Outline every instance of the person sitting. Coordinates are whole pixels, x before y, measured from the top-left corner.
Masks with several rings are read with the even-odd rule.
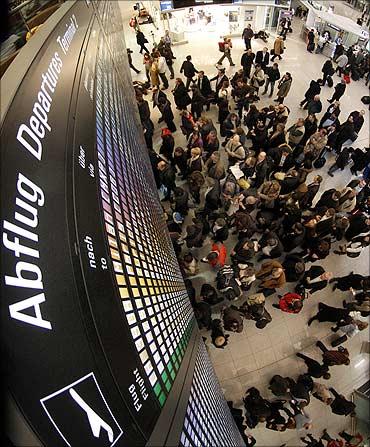
[[[226,247],[223,243],[219,242],[216,242],[212,244],[211,251],[206,257],[201,259],[201,263],[202,262],[208,263],[211,267],[216,268],[220,268],[224,266],[225,264],[227,253]]]
[[[286,293],[284,296],[278,295],[279,299],[279,304],[272,304],[272,306],[281,310],[284,312],[297,314],[298,313],[302,310],[303,306],[303,300],[304,298],[300,295],[296,293]]]
[[[211,305],[211,306],[219,303],[223,301],[223,298],[218,295],[216,289],[208,283],[203,283],[200,292],[200,298],[201,300],[206,302]]]
[[[220,319],[215,319],[211,321],[211,337],[213,345],[217,348],[222,349],[227,345],[228,341],[229,335],[225,334],[223,329],[222,328],[222,323]]]
[[[221,311],[223,322],[224,329],[233,332],[241,333],[243,330],[243,320],[239,312],[236,307],[230,306],[226,308],[225,308]]]
[[[297,286],[297,288],[303,287],[303,288],[308,290],[308,292],[312,294],[316,292],[325,288],[333,275],[331,272],[326,272],[324,268],[318,265],[315,265],[310,267],[309,271],[306,271],[303,277]]]

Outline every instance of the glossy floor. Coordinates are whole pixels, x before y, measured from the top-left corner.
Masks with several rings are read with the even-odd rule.
[[[276,301],[276,295],[268,298],[267,308],[274,320],[263,330],[256,329],[253,323],[246,320],[243,333],[230,335],[229,344],[224,350],[217,349],[207,341],[209,352],[226,397],[241,408],[243,395],[248,387],[256,386],[266,398],[274,397],[266,387],[273,374],[296,376],[306,370],[303,362],[295,356],[296,352],[304,352],[319,360],[321,356],[314,343],[320,339],[328,344],[332,336],[329,323],[314,323],[308,328],[306,320],[315,313],[319,301],[340,307],[343,299],[349,299],[349,294],[341,292],[332,292],[331,286],[311,296],[299,315],[284,314],[270,305]],[[305,117],[306,113],[299,106],[310,81],[321,77],[321,68],[326,58],[321,55],[311,54],[306,51],[305,44],[299,36],[302,24],[301,20],[295,20],[293,24],[294,32],[288,36],[284,58],[278,63],[281,73],[288,71],[293,75],[293,85],[285,102],[291,111],[288,122],[288,127],[299,117]],[[338,366],[331,368],[332,376],[328,383],[346,396],[367,380],[369,367],[369,355],[361,352],[363,341],[368,340],[369,332],[365,331],[346,344],[351,354],[351,366]],[[172,47],[177,58],[174,65],[176,77],[186,55],[191,53],[195,67],[204,70],[209,77],[216,75],[215,64],[220,56],[217,47],[220,36],[215,33],[197,33],[187,34],[188,43]],[[362,80],[349,84],[342,100],[340,120],[344,121],[352,110],[366,110],[365,123],[354,146],[361,147],[369,144],[369,112],[359,99],[369,92]],[[308,410],[314,421],[313,434],[321,434],[322,428],[328,428],[329,433],[334,434],[344,428],[350,428],[351,418],[333,415],[328,407],[312,397]],[[369,250],[365,250],[358,259],[352,259],[332,254],[321,263],[324,267],[339,276],[353,271],[364,274],[369,273]],[[303,445],[299,439],[305,433],[292,430],[282,433],[267,430],[260,425],[252,431],[257,440],[257,446],[278,446],[284,443],[288,446]],[[323,169],[318,171],[324,178],[320,193],[332,186],[340,189],[346,186],[351,178],[349,169],[336,172],[333,179],[325,173],[333,161],[331,154],[329,160]],[[224,65],[231,76],[240,66],[240,59],[244,49],[242,38],[233,38],[233,57],[236,67],[230,67],[226,60]],[[132,29],[128,29],[125,36],[127,45],[135,51],[133,56],[134,65],[141,70],[142,62]],[[193,281],[198,293],[202,282],[214,282],[214,274],[202,263],[202,272]],[[326,100],[331,97],[332,89],[324,86],[321,96],[325,111],[328,104]],[[209,250],[211,240],[207,240],[204,247],[194,254],[204,256]],[[175,135],[176,145],[185,145],[184,138],[179,130]],[[160,148],[160,128],[156,123],[155,147]],[[214,106],[208,114],[216,123],[218,111]],[[263,42],[254,40],[252,44],[255,52],[263,47]],[[159,36],[154,27],[146,25],[143,30],[147,37],[152,29]],[[235,237],[230,237],[226,244],[230,251],[235,243]],[[270,99],[263,96],[258,106],[269,105]],[[170,90],[175,82],[171,81],[166,95],[173,100]],[[153,123],[157,122],[158,113],[155,109],[152,114]],[[271,48],[274,38],[272,34],[267,45]],[[144,79],[144,71],[136,79]],[[239,305],[243,298],[234,303]],[[340,79],[335,75],[334,82]],[[180,123],[177,115],[175,122]]]

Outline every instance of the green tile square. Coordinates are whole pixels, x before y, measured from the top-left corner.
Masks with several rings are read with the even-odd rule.
[[[168,378],[167,372],[164,370],[161,376],[163,381],[166,382]]]
[[[168,392],[170,391],[172,385],[170,381],[169,381],[165,383],[165,386]]]
[[[165,394],[162,392],[158,398],[159,400],[160,405],[163,406],[165,402],[166,398]]]
[[[174,380],[176,374],[175,373],[173,369],[170,373],[172,379]]]
[[[154,387],[154,390],[157,397],[158,397],[162,390],[161,386],[159,382],[158,381]]]

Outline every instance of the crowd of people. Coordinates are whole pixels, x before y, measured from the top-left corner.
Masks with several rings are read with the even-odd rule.
[[[267,46],[254,54],[251,42],[255,34],[249,26],[242,33],[246,49],[241,58],[240,67],[230,79],[222,65],[225,59],[234,67],[231,38],[226,38],[217,45],[222,55],[217,64],[217,74],[211,77],[195,66],[189,54],[182,63],[178,77],[174,74],[171,41],[168,32],[150,53],[142,37],[137,41],[144,55],[147,83],[134,83],[141,121],[157,187],[160,193],[169,231],[199,327],[215,347],[221,349],[228,345],[229,332],[241,333],[248,320],[261,330],[271,323],[272,317],[266,308],[266,299],[274,301],[273,307],[292,314],[299,314],[310,295],[330,288],[351,292],[352,299],[332,307],[320,301],[317,314],[306,323],[331,322],[336,335],[328,349],[320,340],[316,345],[322,352],[322,362],[315,360],[300,352],[296,355],[302,359],[302,374],[295,378],[273,375],[269,388],[278,399],[267,401],[254,386],[246,391],[243,410],[229,407],[247,445],[254,445],[255,439],[245,431],[263,423],[267,429],[281,431],[290,429],[305,430],[304,445],[336,447],[357,445],[355,437],[343,432],[333,439],[325,430],[319,440],[308,434],[313,422],[306,408],[313,396],[339,415],[355,415],[355,405],[332,387],[315,379],[330,380],[330,368],[350,364],[350,356],[343,344],[366,328],[370,309],[370,277],[354,273],[341,277],[324,269],[319,262],[330,255],[357,258],[370,242],[370,148],[352,148],[364,122],[365,110],[355,110],[345,117],[341,116],[340,100],[348,87],[344,76],[353,74],[358,58],[342,66],[339,55],[325,62],[317,80],[312,80],[300,104],[302,113],[293,119],[294,124],[287,126],[291,111],[284,103],[294,81],[290,73],[281,73],[276,58],[280,60],[286,49],[286,35],[291,27],[287,24],[269,51]],[[349,165],[355,177],[344,187],[321,190],[322,176],[314,171],[325,167],[329,153],[336,158],[328,170],[329,176]],[[147,96],[151,97],[152,108],[158,108],[162,127],[160,148],[153,145],[154,126]],[[200,262],[216,275],[214,283],[203,283],[197,293],[191,280],[200,273]],[[337,67],[338,80],[326,111],[320,96],[322,86],[330,85]],[[261,95],[275,96],[274,102],[265,107],[257,106]],[[214,123],[207,113],[212,108],[218,108],[218,121]],[[175,123],[173,102],[181,119],[180,129]],[[170,94],[167,69],[176,83]],[[181,146],[175,144],[174,132],[182,132]],[[209,246],[209,253],[201,259],[198,254],[204,246]],[[281,292],[290,282],[292,292]],[[230,240],[236,240],[235,246],[229,251]],[[306,179],[314,172],[312,181]]]

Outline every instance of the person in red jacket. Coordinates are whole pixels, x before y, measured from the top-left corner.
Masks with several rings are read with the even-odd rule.
[[[226,261],[227,252],[226,247],[223,243],[219,242],[214,242],[211,247],[211,252],[204,258],[200,260],[203,262],[209,263],[213,268],[220,268],[224,266]]]
[[[272,306],[281,310],[284,312],[291,313],[298,313],[302,310],[303,306],[303,300],[304,298],[300,295],[296,293],[290,293],[290,292],[281,297],[279,294],[279,304],[272,304]]]

